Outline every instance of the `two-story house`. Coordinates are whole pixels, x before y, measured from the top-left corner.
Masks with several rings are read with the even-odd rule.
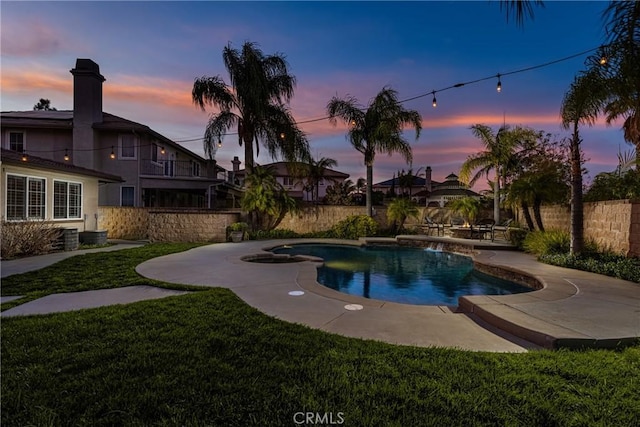
[[[104,206],[196,208],[235,207],[243,191],[230,180],[225,169],[163,136],[147,126],[103,111],[102,106],[104,77],[100,73],[98,64],[89,59],[77,59],[76,66],[70,71],[73,76],[73,111],[26,111],[1,113],[1,148],[121,177],[125,181],[105,183],[99,187],[99,205]]]
[[[276,162],[260,166],[269,168],[271,172],[279,183],[285,188],[290,196],[296,199],[307,201],[322,201],[326,194],[327,187],[334,184],[339,184],[345,181],[350,175],[329,168],[325,169],[323,176],[316,184],[318,185],[312,190],[309,180],[299,176],[289,163],[285,162]],[[236,155],[232,162],[232,174],[242,183],[246,174],[245,169],[240,169],[241,162]],[[315,194],[317,189],[317,200],[312,200]],[[301,164],[297,165],[301,168],[305,166]]]

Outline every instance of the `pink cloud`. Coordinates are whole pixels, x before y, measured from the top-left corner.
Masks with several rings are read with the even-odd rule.
[[[46,24],[39,20],[32,20],[28,22],[18,22],[10,20],[3,20],[2,39],[3,37],[2,48],[3,54],[20,57],[43,55],[53,54],[63,50],[63,46],[68,46],[67,42],[57,29]]]

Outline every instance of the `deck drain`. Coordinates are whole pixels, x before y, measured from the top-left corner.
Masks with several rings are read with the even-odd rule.
[[[291,291],[287,293],[291,296],[300,296],[304,295],[304,292],[302,291]]]
[[[362,310],[363,308],[363,306],[359,304],[347,304],[349,305],[346,305],[343,307],[347,310],[354,311]]]

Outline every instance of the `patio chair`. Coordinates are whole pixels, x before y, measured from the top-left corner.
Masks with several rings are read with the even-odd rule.
[[[430,235],[432,230],[436,230],[437,235],[440,236],[441,234],[444,235],[444,228],[442,224],[434,222],[433,219],[430,218],[426,216],[424,218],[424,222],[418,226],[425,234]]]
[[[497,233],[502,233],[502,237],[506,240],[509,240],[509,228],[511,224],[514,220],[515,219],[512,218],[508,219],[502,223],[494,227],[494,234]]]
[[[477,237],[480,241],[481,240],[485,239],[488,233],[493,243],[495,236],[494,232],[495,222],[493,219],[486,218],[478,221],[474,224],[471,225],[471,237],[473,238]]]

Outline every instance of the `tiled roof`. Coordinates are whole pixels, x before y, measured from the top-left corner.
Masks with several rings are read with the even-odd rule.
[[[79,175],[89,176],[98,178],[101,182],[125,182],[122,178],[118,176],[104,173],[90,169],[85,168],[66,163],[59,162],[30,155],[29,154],[26,162],[22,160],[22,154],[12,150],[1,149],[1,159],[2,163],[12,164],[37,169],[42,169],[62,172]]]
[[[271,168],[275,176],[291,176],[288,167],[289,164],[286,162],[276,162],[259,166],[263,167],[267,167]],[[332,169],[326,168],[324,176],[327,178],[332,178],[345,179],[349,177],[349,175]],[[242,169],[235,173],[242,176],[245,174],[245,169]]]

